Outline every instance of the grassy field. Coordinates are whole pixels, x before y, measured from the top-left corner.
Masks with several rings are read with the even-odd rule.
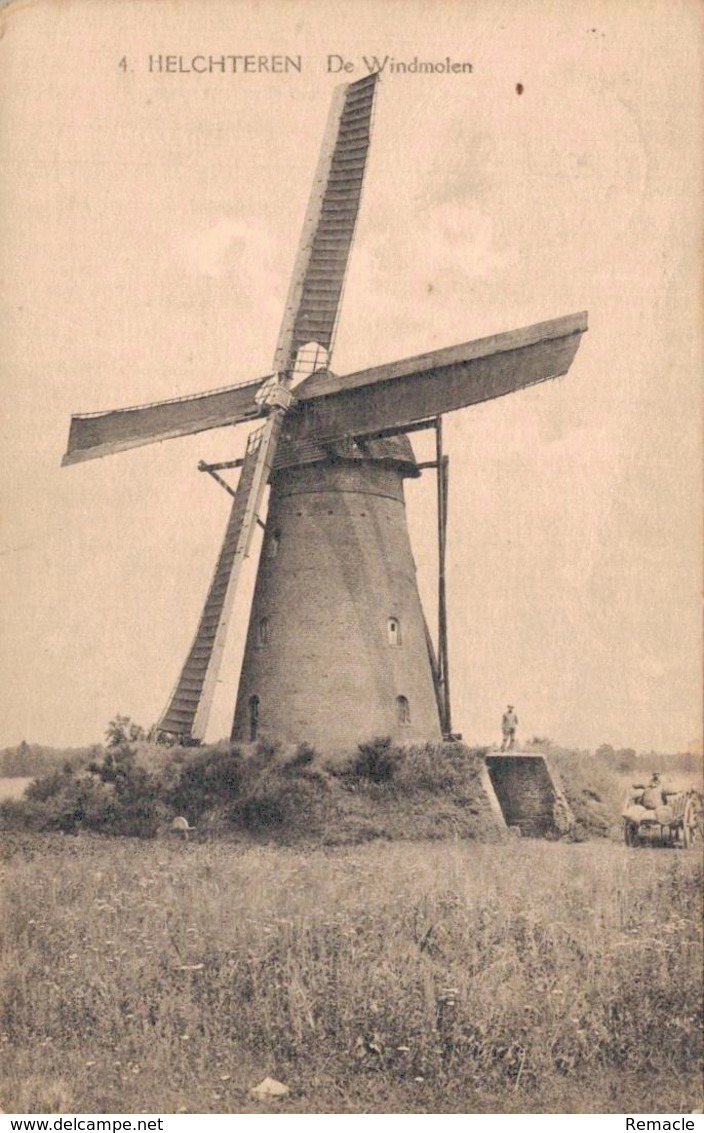
[[[3,1056],[2,1108],[7,1112],[260,1112],[247,1091],[267,1074],[290,1085],[290,1098],[271,1107],[284,1112],[686,1112],[701,1108],[701,860],[696,852],[626,848],[608,841],[567,844],[523,840],[492,846],[465,842],[377,843],[302,853],[281,847],[17,834],[7,847],[1,965],[4,986],[1,1033]]]

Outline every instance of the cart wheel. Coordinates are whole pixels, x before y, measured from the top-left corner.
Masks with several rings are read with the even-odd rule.
[[[704,837],[704,814],[701,799],[697,794],[693,793],[688,798],[685,805],[682,830],[683,842],[685,848],[701,843]]]

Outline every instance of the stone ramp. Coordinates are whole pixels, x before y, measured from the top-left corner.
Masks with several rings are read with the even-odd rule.
[[[554,772],[545,753],[495,750],[484,754],[484,785],[495,813],[499,812],[506,826],[519,830],[522,836],[540,838],[566,835],[574,825],[574,818]]]

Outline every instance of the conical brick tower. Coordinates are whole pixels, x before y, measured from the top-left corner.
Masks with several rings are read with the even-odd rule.
[[[403,436],[345,450],[342,445],[325,461],[281,470],[272,477],[268,518],[243,661],[232,736],[234,740],[277,739],[289,742],[307,741],[322,749],[344,748],[376,736],[389,736],[401,743],[442,738],[426,629],[406,521],[403,478],[419,475],[408,439]]]

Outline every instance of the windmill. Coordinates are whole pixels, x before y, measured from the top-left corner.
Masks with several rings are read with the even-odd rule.
[[[328,369],[359,207],[370,139],[377,73],[335,90],[270,375],[231,387],[152,404],[72,417],[65,465],[158,441],[256,420],[242,459],[199,465],[234,496],[221,549],[195,637],[158,727],[185,742],[202,740],[207,726],[238,581],[257,523],[265,528],[234,715],[233,739],[251,740],[265,736],[344,747],[378,733],[401,740],[434,739],[451,733],[444,571],[447,513],[448,462],[442,448],[442,415],[567,373],[587,324],[584,312],[343,376]],[[421,608],[405,515],[403,481],[431,465],[437,472],[439,577],[438,584],[439,628],[437,654]],[[437,460],[418,466],[407,435],[419,429],[435,429]],[[239,466],[236,491],[219,473]],[[270,490],[266,524],[261,515],[267,483]]]

